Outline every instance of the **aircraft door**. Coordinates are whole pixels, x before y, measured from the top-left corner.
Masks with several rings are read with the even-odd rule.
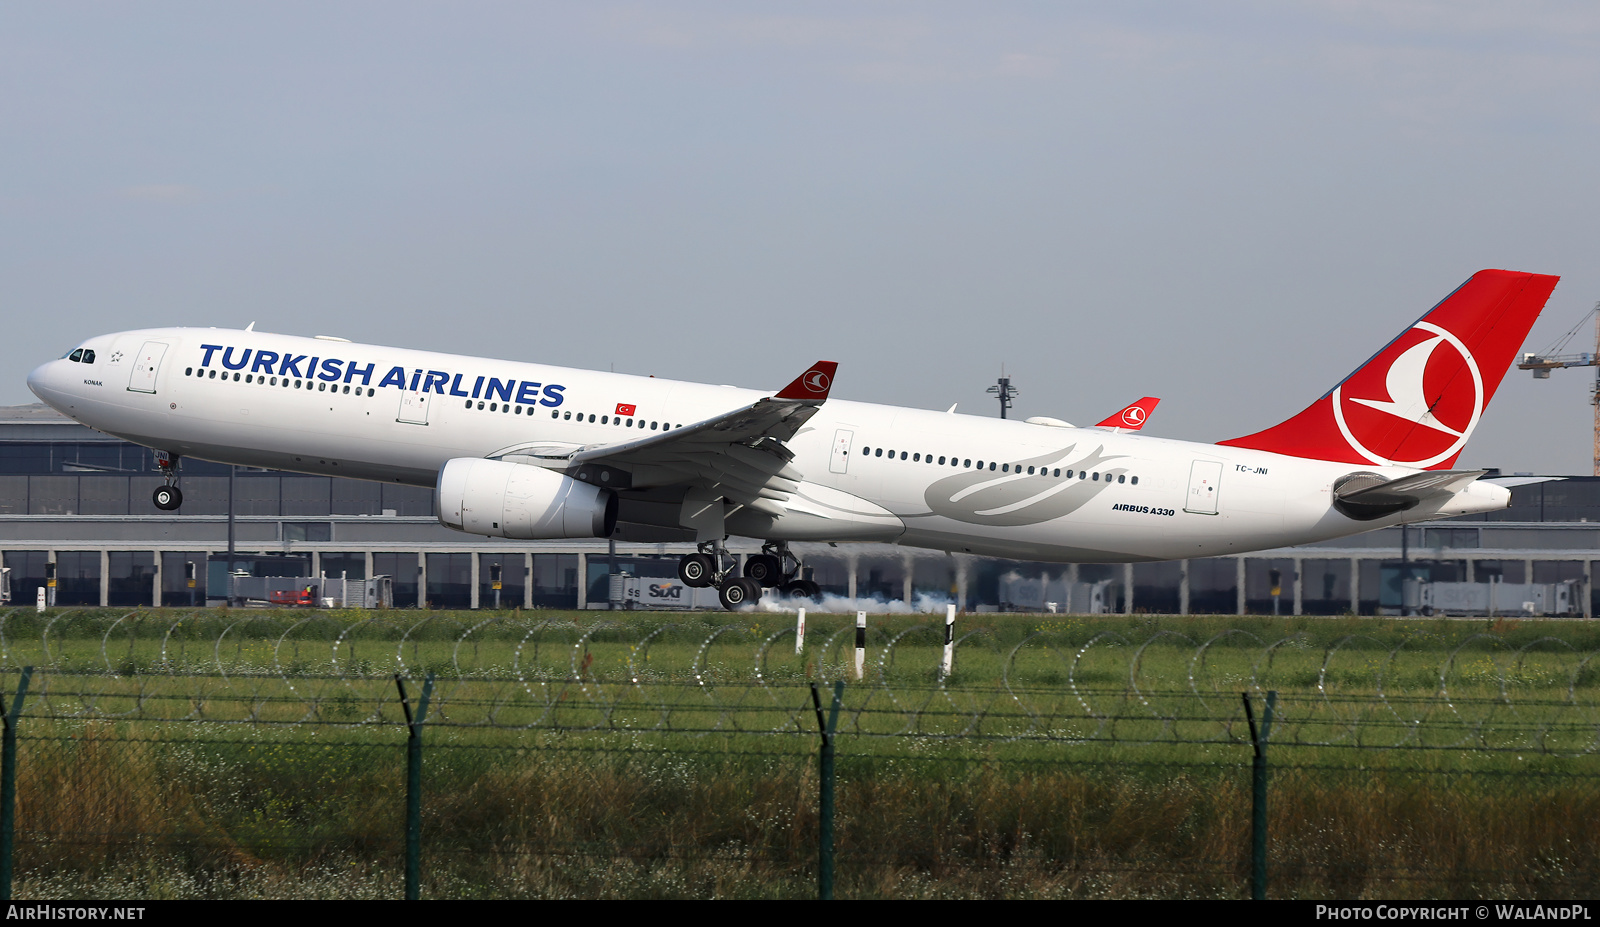
[[[845,429],[838,429],[835,433],[829,467],[831,473],[843,474],[847,472],[848,461],[853,440],[853,431]]]
[[[143,344],[135,358],[127,390],[146,393],[155,393],[158,371],[168,345],[161,342],[150,341]]]
[[[1218,513],[1218,493],[1223,464],[1217,461],[1195,460],[1192,465],[1184,511],[1191,513],[1213,515]]]
[[[419,391],[403,390],[401,394],[401,403],[397,418],[398,422],[424,425],[428,424],[428,410],[430,395]]]

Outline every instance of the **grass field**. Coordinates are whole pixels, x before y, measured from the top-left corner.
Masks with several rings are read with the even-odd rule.
[[[392,674],[402,672],[414,699],[427,672],[437,676],[425,736],[424,897],[807,897],[815,892],[817,740],[809,681],[846,680],[839,741],[838,890],[840,897],[1240,897],[1247,893],[1250,753],[1240,692],[1277,692],[1279,715],[1271,737],[1270,893],[1276,897],[1589,897],[1600,887],[1597,750],[1600,630],[1585,623],[1338,619],[962,616],[954,675],[939,679],[942,626],[916,616],[872,617],[865,680],[854,680],[853,616],[808,616],[805,652],[796,655],[792,617],[769,614],[82,612],[41,616],[19,610],[0,619],[0,691],[15,691],[19,666],[38,666],[20,724],[18,893],[32,897],[398,897],[406,730]]]

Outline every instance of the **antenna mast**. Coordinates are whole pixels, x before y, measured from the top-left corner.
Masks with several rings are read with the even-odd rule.
[[[1004,374],[1004,368],[1002,374],[998,380],[997,385],[988,388],[987,392],[998,397],[1000,405],[1002,419],[1007,419],[1007,412],[1010,408],[1012,398],[1018,395],[1018,391],[1012,387],[1010,378]],[[1597,455],[1600,455],[1600,443],[1597,443]],[[1600,437],[1597,437],[1597,442],[1600,442]]]

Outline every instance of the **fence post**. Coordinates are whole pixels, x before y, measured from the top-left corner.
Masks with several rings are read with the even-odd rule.
[[[1265,750],[1268,741],[1278,693],[1274,690],[1267,693],[1263,720],[1258,732],[1249,693],[1242,693],[1246,717],[1249,724],[1254,755],[1252,765],[1252,801],[1251,894],[1252,900],[1265,900],[1267,879],[1267,764]]]
[[[819,837],[818,900],[833,900],[834,886],[834,740],[844,687],[843,680],[834,682],[832,702],[828,716],[824,718],[819,686],[815,681],[810,684],[821,738],[819,799]]]
[[[396,673],[395,677],[408,728],[407,769],[405,875],[404,896],[406,900],[420,900],[421,780],[422,754],[421,729],[425,720],[435,679],[434,673],[428,673],[425,677],[417,712],[413,715],[401,674]]]
[[[0,700],[0,720],[3,724],[3,732],[0,736],[0,901],[10,901],[12,897],[16,783],[16,728],[34,668],[26,665],[22,670],[16,696],[8,712]]]

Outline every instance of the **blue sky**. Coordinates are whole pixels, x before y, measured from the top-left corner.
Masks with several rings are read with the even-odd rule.
[[[1502,267],[1564,276],[1528,348],[1543,349],[1600,299],[1600,7],[1582,3],[1390,3],[291,3],[5,3],[0,37],[0,293],[9,335],[0,344],[0,403],[26,403],[25,372],[93,332],[172,324],[257,328],[773,388],[821,357],[840,361],[836,396],[992,414],[985,390],[1004,367],[1022,390],[1016,412],[1091,423],[1142,394],[1165,398],[1148,430],[1197,441],[1244,435],[1294,414],[1478,268]],[[1542,381],[1512,372],[1460,462],[1515,471],[1589,472],[1592,371],[1572,370]]]

